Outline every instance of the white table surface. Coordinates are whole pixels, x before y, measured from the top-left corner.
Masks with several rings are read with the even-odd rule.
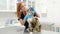
[[[0,27],[0,34],[23,34],[22,28],[24,31],[24,27],[23,29],[24,25],[23,27],[19,25],[21,24],[18,23],[16,24],[8,26],[10,27],[6,27],[4,26]],[[60,33],[51,31],[41,30],[41,32],[37,33],[30,33],[33,34],[60,34]],[[26,34],[31,34],[29,33],[23,33]]]
[[[51,31],[42,30],[41,34],[60,34],[60,33]]]
[[[41,32],[35,33],[23,33],[26,34],[60,34],[60,33],[51,31],[41,30]]]
[[[15,24],[3,25],[0,26],[0,34],[23,34],[23,32],[25,28],[25,27],[20,24],[21,23],[17,23]]]

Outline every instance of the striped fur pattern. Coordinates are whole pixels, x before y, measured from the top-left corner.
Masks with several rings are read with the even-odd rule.
[[[27,20],[29,24],[29,28],[26,30],[29,32],[40,32],[41,30],[41,25],[37,17],[32,17],[34,18],[30,18]]]

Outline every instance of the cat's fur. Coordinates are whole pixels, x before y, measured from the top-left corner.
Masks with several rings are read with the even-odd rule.
[[[29,26],[27,30],[29,32],[40,32],[41,30],[41,25],[37,17],[32,17],[34,18],[31,18],[27,20],[29,24]]]

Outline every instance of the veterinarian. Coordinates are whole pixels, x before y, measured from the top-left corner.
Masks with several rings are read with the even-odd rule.
[[[17,5],[17,14],[18,20],[19,20],[21,24],[25,26],[25,29],[29,28],[28,27],[28,22],[26,21],[24,21],[24,17],[26,16],[26,13],[28,9],[26,6],[27,5],[23,2],[19,2]]]
[[[18,20],[19,20],[21,24],[25,26],[25,29],[27,29],[29,24],[28,23],[27,21],[24,21],[24,17],[26,16],[26,13],[28,9],[26,6],[27,5],[23,2],[19,2],[17,5],[17,14]],[[35,12],[34,16],[35,16],[39,17],[39,15]]]

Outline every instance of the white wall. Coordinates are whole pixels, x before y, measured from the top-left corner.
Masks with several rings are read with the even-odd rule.
[[[60,7],[60,0],[49,0],[47,6],[48,4],[48,18],[52,21],[56,23],[59,23],[60,21],[60,9],[59,11]]]
[[[49,22],[60,23],[60,9],[59,11],[60,7],[60,0],[43,0],[39,1],[35,0],[38,2],[36,3],[40,2],[40,4],[36,4],[37,6],[40,5],[40,8],[36,8],[38,13],[40,13],[40,16],[42,12],[41,8],[42,9],[43,8],[47,8],[47,12],[45,13],[47,13],[47,17],[43,17],[41,15],[40,20],[41,19],[40,21],[45,22]],[[47,4],[44,4],[45,3]]]

